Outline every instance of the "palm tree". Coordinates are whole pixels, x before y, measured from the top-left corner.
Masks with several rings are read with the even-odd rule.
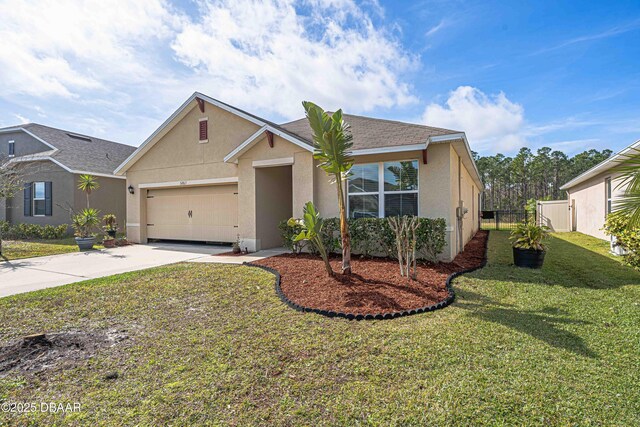
[[[78,182],[78,189],[82,191],[86,194],[87,204],[87,208],[91,207],[90,206],[89,197],[91,193],[99,188],[100,186],[97,180],[97,178],[92,175],[87,174],[79,175]]]
[[[624,192],[620,199],[614,202],[614,211],[619,212],[623,215],[629,218],[628,226],[631,228],[640,228],[640,149],[635,149],[630,153],[625,155],[619,163],[613,170],[621,173],[621,182],[616,186],[625,188]]]
[[[338,110],[331,115],[327,114],[323,109],[311,102],[305,101],[303,105],[311,128],[313,132],[314,148],[314,158],[320,161],[319,165],[332,179],[336,183],[340,216],[340,227],[342,246],[342,274],[351,275],[351,251],[350,236],[348,227],[345,198],[343,184],[354,162],[349,150],[352,146],[352,136],[349,130],[349,126],[343,119],[342,110]]]

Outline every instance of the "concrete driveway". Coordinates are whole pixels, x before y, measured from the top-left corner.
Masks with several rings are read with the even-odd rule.
[[[0,262],[0,297],[67,284],[75,282],[154,267],[178,262],[189,261],[206,258],[227,258],[225,257],[212,257],[211,255],[230,251],[229,247],[202,245],[176,244],[161,244],[135,245],[103,250],[73,253],[17,260],[13,261]]]
[[[265,250],[242,256],[211,256],[231,251],[230,247],[182,243],[154,243],[145,245],[134,245],[117,248],[57,255],[0,262],[0,298],[10,295],[63,285],[71,283],[180,262],[221,263],[242,264],[287,252],[284,248]]]

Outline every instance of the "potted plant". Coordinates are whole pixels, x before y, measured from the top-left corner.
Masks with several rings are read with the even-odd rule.
[[[72,216],[72,226],[75,232],[75,240],[80,250],[87,250],[92,249],[95,242],[95,237],[92,233],[92,230],[97,227],[100,221],[99,217],[99,213],[96,209],[88,208],[83,210],[83,211]]]
[[[111,239],[115,239],[118,227],[117,226],[117,219],[115,215],[113,214],[107,214],[103,216],[103,221],[105,225],[103,227],[107,234]]]
[[[516,228],[512,230],[510,240],[512,241],[514,264],[519,267],[536,268],[541,268],[543,264],[546,251],[546,245],[542,243],[549,235],[549,228],[545,226],[539,226],[532,222],[524,222],[517,224]]]

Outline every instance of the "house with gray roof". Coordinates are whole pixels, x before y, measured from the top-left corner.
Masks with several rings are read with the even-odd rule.
[[[278,124],[203,94],[195,92],[115,170],[115,174],[125,178],[133,193],[127,194],[127,235],[129,240],[144,243],[150,240],[186,240],[212,242],[240,242],[242,247],[252,251],[282,246],[278,223],[293,216],[301,217],[304,204],[311,200],[324,217],[337,217],[339,213],[335,186],[313,157],[314,145],[307,119]],[[451,260],[479,229],[479,199],[483,187],[464,132],[416,124],[345,114],[344,119],[350,126],[353,144],[351,152],[355,162],[345,187],[348,215],[355,218],[407,215],[446,219],[447,245],[441,258]]]
[[[135,151],[135,147],[74,132],[54,128],[34,123],[30,123],[0,129],[0,164],[4,167],[16,167],[23,168],[21,172],[24,188],[20,195],[6,201],[0,208],[0,220],[5,220],[13,224],[25,223],[44,225],[70,224],[69,210],[78,211],[86,207],[86,197],[77,187],[78,176],[82,174],[95,175],[101,187],[90,196],[91,207],[100,210],[101,214],[114,213],[118,218],[120,227],[124,227],[126,211],[126,180],[114,174],[114,170],[129,156]]]

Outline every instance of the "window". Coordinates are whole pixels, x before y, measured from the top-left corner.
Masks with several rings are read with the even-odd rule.
[[[199,121],[199,141],[200,143],[204,143],[208,142],[208,119],[206,118],[201,118]]]
[[[8,155],[11,157],[15,156],[15,141],[11,140],[9,141],[8,142]]]
[[[609,215],[612,211],[612,185],[611,178],[606,178],[605,181],[606,203],[606,215]]]
[[[45,198],[45,182],[33,182],[33,216],[45,216],[46,203]]]
[[[418,215],[418,160],[408,161],[385,162],[353,165],[347,184],[349,217],[354,218],[372,218],[392,216]]]

